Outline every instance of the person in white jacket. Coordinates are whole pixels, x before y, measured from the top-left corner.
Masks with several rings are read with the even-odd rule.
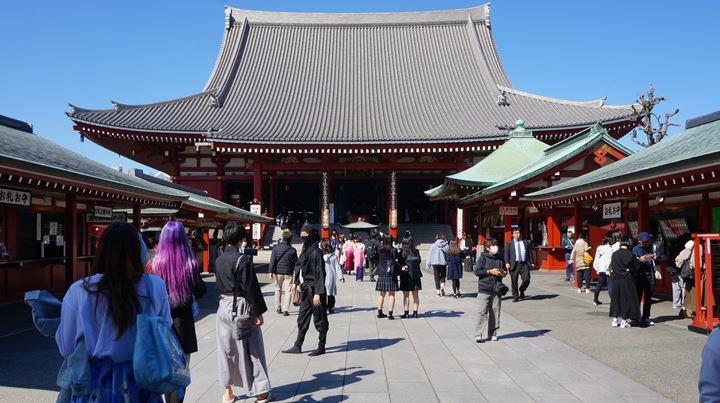
[[[603,286],[607,285],[608,289],[608,295],[610,295],[610,289],[611,285],[608,281],[610,275],[609,271],[610,259],[613,252],[613,248],[610,244],[612,240],[608,237],[604,237],[601,245],[597,247],[595,256],[593,262],[593,267],[598,275],[598,281],[594,293],[594,305],[596,306],[603,303],[599,300],[599,294]]]

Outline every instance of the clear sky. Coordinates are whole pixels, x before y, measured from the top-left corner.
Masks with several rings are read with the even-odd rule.
[[[121,164],[124,168],[141,167],[138,163],[122,158],[88,141],[81,143],[65,113],[68,102],[86,108],[108,108],[111,100],[128,104],[154,102],[192,94],[201,90],[213,66],[224,26],[224,5],[258,10],[332,12],[413,11],[479,6],[483,1],[297,1],[176,0],[72,1],[38,1],[2,0],[0,6],[0,114],[31,122],[37,133],[73,150],[111,166]],[[720,1],[704,0],[682,2],[661,0],[606,1],[498,0],[491,4],[491,24],[501,60],[514,87],[542,95],[573,100],[589,100],[607,96],[609,104],[629,104],[652,83],[667,100],[660,111],[682,110],[673,120],[682,127],[686,119],[720,109],[720,31],[717,27]]]

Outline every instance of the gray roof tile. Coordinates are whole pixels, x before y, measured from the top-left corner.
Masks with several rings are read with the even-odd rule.
[[[371,143],[468,141],[504,137],[506,129],[518,118],[524,119],[529,129],[588,126],[599,121],[608,122],[625,120],[633,112],[629,106],[607,107],[601,102],[573,102],[537,96],[512,89],[497,54],[488,20],[488,5],[467,9],[409,13],[336,14],[282,13],[228,9],[233,22],[225,32],[216,64],[203,92],[184,98],[153,104],[133,106],[121,105],[115,110],[86,110],[77,108],[69,116],[77,122],[143,131],[186,132],[204,133],[217,130],[209,139],[250,143],[306,142],[319,144],[357,142]],[[497,100],[503,90],[510,106],[499,106]]]

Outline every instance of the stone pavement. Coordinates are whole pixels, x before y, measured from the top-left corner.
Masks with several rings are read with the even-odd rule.
[[[267,313],[263,329],[271,379],[278,401],[325,402],[349,401],[356,402],[482,402],[487,401],[538,402],[593,401],[614,402],[697,401],[696,383],[700,349],[706,338],[684,330],[684,323],[668,319],[671,311],[659,304],[653,310],[662,322],[650,329],[610,329],[606,305],[592,307],[590,294],[578,294],[560,280],[561,274],[534,272],[528,300],[516,304],[503,300],[500,341],[477,344],[473,339],[476,305],[474,276],[468,276],[462,282],[465,297],[460,300],[434,296],[431,274],[426,273],[421,298],[421,318],[389,321],[376,319],[374,282],[339,284],[338,309],[330,318],[327,355],[313,358],[303,355],[285,355],[279,352],[293,343],[296,333],[296,308],[290,317],[279,316],[272,311]],[[5,318],[0,333],[0,402],[54,402],[56,395],[55,379],[61,360],[53,340],[42,336],[30,328],[29,313],[22,304],[0,305],[0,314]],[[219,402],[223,390],[217,383],[217,367],[215,351],[214,314],[217,305],[212,278],[207,278],[210,294],[200,301],[203,317],[197,323],[200,351],[191,358],[193,382],[188,391],[187,402]],[[311,326],[304,349],[311,349],[318,336]],[[272,307],[272,285],[263,287],[268,303]],[[259,280],[266,283],[268,274],[258,273]]]
[[[292,346],[296,333],[296,314],[283,318],[272,311],[265,314],[264,339],[273,390],[279,401],[326,402],[348,401],[357,402],[514,402],[614,402],[618,401],[649,402],[669,401],[659,394],[578,350],[505,313],[501,317],[501,341],[476,344],[473,339],[476,305],[475,298],[438,298],[434,294],[431,277],[426,275],[424,279],[425,290],[421,294],[421,318],[390,321],[376,318],[374,283],[350,281],[339,285],[336,314],[330,316],[330,329],[328,337],[328,355],[312,358],[305,355],[284,355],[279,350]],[[192,357],[193,382],[186,397],[188,402],[219,402],[223,389],[217,384],[215,344],[214,314],[210,314],[197,323],[200,351]],[[309,351],[318,337],[311,325],[304,349]],[[268,285],[264,288],[268,305],[272,306],[272,289]],[[465,289],[471,292],[475,281],[465,281]]]

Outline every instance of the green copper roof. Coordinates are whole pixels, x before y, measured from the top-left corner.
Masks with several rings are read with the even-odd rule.
[[[510,189],[520,183],[552,170],[569,160],[601,142],[608,144],[629,156],[633,152],[610,136],[599,123],[551,147],[547,147],[538,155],[534,157],[528,156],[522,156],[526,163],[520,168],[496,183],[465,198],[460,202],[464,204],[481,199],[486,199],[501,191]]]
[[[626,158],[584,175],[536,192],[527,195],[530,200],[549,200],[628,184],[641,182],[645,180],[664,176],[672,173],[689,172],[708,166],[717,165],[720,160],[720,118],[707,123],[687,129],[652,146],[631,155]]]
[[[447,176],[443,184],[424,193],[431,198],[445,197],[453,194],[458,185],[485,187],[490,186],[504,179],[510,174],[515,172],[542,157],[544,152],[549,146],[533,137],[532,133],[524,128],[523,120],[517,120],[516,129],[510,132],[508,140],[492,153],[470,168],[452,175]]]

